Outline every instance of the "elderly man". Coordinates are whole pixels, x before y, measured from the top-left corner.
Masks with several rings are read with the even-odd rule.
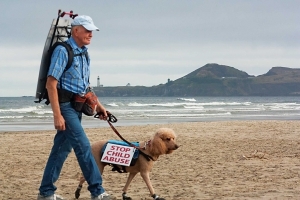
[[[88,16],[76,16],[72,23],[71,36],[66,42],[72,47],[74,55],[79,54],[81,56],[75,56],[71,66],[68,70],[64,70],[67,64],[68,58],[68,54],[66,48],[60,45],[56,47],[52,54],[46,86],[53,113],[54,121],[54,125],[57,132],[54,138],[54,143],[45,168],[38,195],[38,200],[57,200],[64,199],[60,196],[55,194],[57,188],[54,184],[58,179],[64,162],[73,148],[79,164],[85,178],[89,184],[88,189],[90,191],[92,200],[96,199],[107,200],[111,199],[102,186],[102,178],[94,158],[91,151],[90,143],[81,124],[82,112],[75,110],[72,101],[72,95],[85,95],[90,89],[89,85],[90,67],[90,59],[85,55],[87,51],[86,45],[90,44],[94,30],[100,31],[94,24],[92,19]],[[105,120],[107,116],[106,110],[98,100],[96,111],[104,113],[101,119]]]

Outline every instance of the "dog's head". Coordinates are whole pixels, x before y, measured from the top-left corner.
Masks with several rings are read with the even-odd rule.
[[[157,155],[168,154],[172,153],[175,150],[179,148],[179,147],[176,143],[176,136],[173,130],[169,128],[160,128],[156,133],[153,138],[151,144],[152,148],[152,152]]]

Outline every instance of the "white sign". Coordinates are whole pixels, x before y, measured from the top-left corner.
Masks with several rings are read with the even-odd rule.
[[[133,147],[124,146],[115,144],[107,143],[107,145],[103,154],[101,161],[103,162],[120,165],[127,166],[129,166],[133,157],[135,150],[135,148]]]

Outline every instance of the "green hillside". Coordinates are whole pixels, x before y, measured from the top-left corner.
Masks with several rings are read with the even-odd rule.
[[[300,95],[300,69],[295,69],[284,67],[274,67],[265,74],[257,76],[257,77],[249,75],[245,72],[229,66],[214,64],[206,64],[206,65],[176,80],[167,82],[168,83],[150,87],[141,86],[99,87],[93,88],[98,96],[285,96]]]

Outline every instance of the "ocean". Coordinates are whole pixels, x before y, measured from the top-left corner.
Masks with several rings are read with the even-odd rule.
[[[118,120],[115,126],[143,125],[150,124],[159,124],[181,122],[212,121],[249,120],[300,120],[300,97],[98,97],[107,110],[111,112]],[[35,103],[35,97],[0,97],[0,131],[16,131],[39,130],[54,130],[51,106],[40,103]],[[97,120],[93,117],[83,116],[83,124],[84,128],[103,127],[109,126],[106,122]]]

